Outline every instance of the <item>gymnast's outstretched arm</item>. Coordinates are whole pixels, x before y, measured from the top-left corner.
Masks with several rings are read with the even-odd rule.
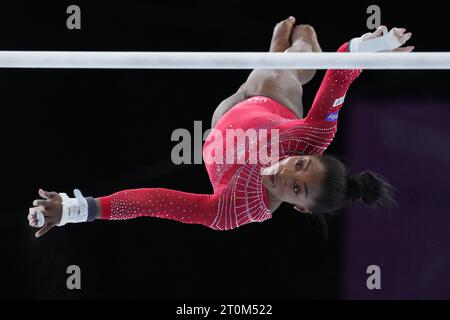
[[[338,114],[343,105],[348,90],[351,84],[360,74],[363,71],[359,69],[352,69],[342,70],[330,69],[326,73],[307,116],[303,119],[293,120],[280,125],[277,127],[284,135],[295,136],[297,143],[301,143],[305,146],[303,152],[312,155],[321,155],[333,140],[337,127]],[[411,37],[412,33],[406,33],[406,29],[402,28],[394,28],[390,31],[384,26],[382,26],[372,33],[367,33],[344,44],[338,50],[338,52],[367,52],[371,51],[376,52],[384,51],[399,52],[410,52],[415,48],[411,46],[402,47]]]
[[[82,197],[82,201],[86,200],[85,210],[77,198],[68,198],[67,195],[54,192],[49,192],[39,189],[39,195],[44,199],[37,199],[33,201],[33,205],[28,216],[30,227],[43,227],[36,232],[36,237],[40,237],[55,226],[62,225],[69,223],[92,221],[96,219],[117,220],[124,220],[147,216],[174,220],[190,224],[201,224],[210,228],[216,219],[219,197],[223,189],[217,189],[214,194],[196,194],[162,188],[140,188],[120,191],[107,196],[96,198],[86,198]],[[44,214],[45,225],[39,225],[38,210]]]
[[[347,90],[352,82],[358,77],[362,70],[358,69],[350,70],[336,70],[332,69],[327,71],[309,112],[305,119],[307,122],[316,123],[334,123],[337,119],[338,113],[343,104]],[[359,38],[352,39],[350,42],[346,43],[339,48],[337,52],[367,52],[371,51],[376,52],[386,51],[397,52],[410,52],[415,48],[411,46],[400,47],[389,50],[390,46],[400,46],[404,44],[411,38],[412,34],[406,32],[406,28],[394,28],[389,32],[385,26],[381,26],[374,32],[365,34]]]

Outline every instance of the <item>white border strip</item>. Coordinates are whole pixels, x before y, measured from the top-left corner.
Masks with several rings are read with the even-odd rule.
[[[105,52],[83,51],[0,51],[0,68],[22,68],[113,69],[273,69],[383,69],[446,70],[450,69],[450,52],[424,52],[402,53],[278,53],[256,52]]]

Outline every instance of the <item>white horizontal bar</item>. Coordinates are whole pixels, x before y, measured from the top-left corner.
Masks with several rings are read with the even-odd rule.
[[[0,68],[63,68],[102,69],[353,69],[450,69],[450,52],[381,53],[278,53],[256,52],[104,52],[82,51],[0,51]]]

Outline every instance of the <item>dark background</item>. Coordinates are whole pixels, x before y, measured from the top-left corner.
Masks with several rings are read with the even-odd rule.
[[[127,188],[162,187],[207,194],[213,190],[203,165],[176,166],[170,162],[170,152],[175,143],[169,140],[175,128],[185,128],[193,132],[193,120],[203,120],[203,130],[208,129],[214,108],[244,82],[249,71],[186,70],[0,70],[2,159],[1,261],[0,298],[49,298],[139,298],[161,299],[214,298],[379,298],[380,293],[348,291],[348,277],[343,277],[349,263],[364,288],[365,266],[353,263],[348,234],[374,225],[349,224],[344,213],[341,218],[328,217],[329,240],[325,242],[323,225],[318,218],[296,214],[287,206],[281,209],[268,221],[225,232],[158,219],[140,219],[123,222],[102,221],[56,228],[41,239],[34,239],[34,230],[28,227],[26,216],[39,187],[72,195],[73,188],[78,188],[87,196],[103,196]],[[382,9],[382,25],[407,27],[412,33],[416,51],[450,51],[448,38],[449,4],[445,1],[407,2],[249,1],[217,0],[213,1],[159,1],[75,2],[61,1],[54,3],[17,1],[13,4],[2,4],[0,12],[1,50],[230,51],[268,51],[273,25],[291,15],[297,16],[297,23],[309,23],[315,27],[324,51],[334,51],[344,42],[366,32],[366,7],[377,3]],[[394,106],[377,101],[413,101],[422,106],[426,114],[428,101],[436,101],[445,109],[450,101],[448,71],[366,71],[350,89],[340,120],[338,134],[327,152],[351,158],[349,136],[353,125],[347,108],[365,108],[364,101],[377,105],[381,114]],[[416,298],[450,298],[448,272],[432,272],[424,281],[427,290],[416,287]],[[82,9],[82,30],[71,31],[66,28],[66,7],[77,3]],[[82,269],[82,291],[69,291],[66,287],[66,268],[74,263]],[[321,70],[312,81],[304,87],[304,106],[310,106],[323,75]],[[436,251],[443,256],[437,269],[448,271],[450,249],[445,231],[441,238],[447,241]],[[420,240],[425,241],[436,232],[432,225],[424,230],[419,222]],[[422,200],[448,213],[431,194]],[[381,162],[377,169],[383,173],[401,165]],[[401,208],[393,212],[393,216],[415,215],[414,207],[406,212]],[[410,173],[400,172],[394,178],[400,182]],[[407,298],[412,297],[401,293],[382,297]],[[447,135],[439,144],[444,149],[449,147]],[[419,161],[416,169],[425,171],[427,163]],[[403,271],[395,269],[394,278],[402,279]],[[351,243],[366,241],[364,237],[353,237]],[[434,283],[444,284],[436,294]],[[448,163],[441,175],[448,177]],[[418,262],[428,258],[417,253]],[[449,222],[440,216],[439,225]],[[414,130],[410,140],[403,143],[414,143]],[[356,134],[365,135],[364,126]]]

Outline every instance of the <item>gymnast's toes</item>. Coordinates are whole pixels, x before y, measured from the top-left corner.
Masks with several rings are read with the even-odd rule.
[[[282,52],[291,46],[291,36],[293,28],[295,24],[295,17],[292,16],[280,22],[276,25],[274,29],[270,48],[270,52]]]
[[[292,33],[292,41],[294,46],[305,46],[310,47],[312,52],[323,52],[318,41],[317,36],[315,29],[310,25],[306,24],[302,24],[295,27]],[[309,51],[308,49],[304,51]]]

